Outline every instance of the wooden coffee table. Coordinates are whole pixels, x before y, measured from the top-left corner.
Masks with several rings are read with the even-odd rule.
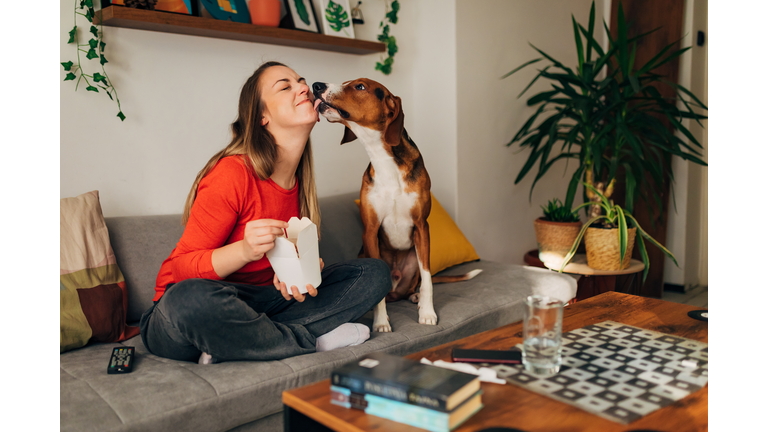
[[[484,408],[454,431],[461,432],[477,431],[493,427],[508,427],[530,432],[537,431],[580,431],[584,430],[607,431],[653,430],[658,431],[703,431],[708,429],[708,385],[671,405],[660,409],[628,425],[619,424],[512,384],[501,385],[482,382]],[[687,312],[701,308],[614,292],[609,292],[576,303],[565,308],[563,322],[563,332],[608,320],[683,337],[708,343],[708,324],[688,317]],[[348,431],[390,431],[415,432],[424,430],[366,414],[362,411],[332,405],[330,401],[330,380],[283,392],[285,431],[323,430]],[[522,342],[522,321],[406,356],[412,359],[449,360],[452,347],[484,349],[507,349]]]

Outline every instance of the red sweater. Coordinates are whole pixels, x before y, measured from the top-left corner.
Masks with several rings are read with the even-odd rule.
[[[213,250],[243,239],[246,222],[262,219],[273,219],[287,221],[292,217],[299,217],[298,181],[292,190],[285,190],[269,179],[262,181],[247,168],[241,155],[224,157],[199,183],[197,195],[190,212],[190,216],[182,236],[169,257],[163,262],[156,281],[156,294],[153,301],[159,300],[168,284],[192,278],[222,280],[213,269],[211,257]],[[228,276],[224,280],[257,285],[272,285],[274,273],[266,256],[261,259],[250,263]]]

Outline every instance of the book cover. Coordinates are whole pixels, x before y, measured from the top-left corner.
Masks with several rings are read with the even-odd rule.
[[[343,387],[357,393],[370,394],[393,400],[444,412],[450,412],[480,389],[480,381],[478,376],[457,371],[424,364],[417,361],[382,353],[371,353],[358,360],[343,365],[332,372],[331,384],[338,387]]]
[[[481,397],[482,389],[463,402],[450,413],[441,412],[418,406],[392,400],[369,394],[356,393],[346,388],[331,385],[331,403],[342,407],[362,410],[371,415],[425,429],[434,432],[447,432],[454,429],[483,408]]]

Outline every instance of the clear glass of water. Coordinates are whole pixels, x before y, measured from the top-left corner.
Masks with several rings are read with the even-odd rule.
[[[527,297],[524,303],[523,334],[523,353],[522,360],[526,370],[536,375],[547,376],[555,374],[559,371],[562,359],[561,352],[563,302],[557,299],[545,296],[534,295]]]

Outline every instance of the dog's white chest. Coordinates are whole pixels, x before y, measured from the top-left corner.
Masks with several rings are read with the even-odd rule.
[[[413,218],[411,211],[419,197],[417,192],[406,192],[401,173],[394,161],[380,146],[372,146],[366,145],[375,173],[372,189],[368,190],[368,200],[376,213],[381,224],[381,228],[385,231],[392,247],[401,250],[408,250],[412,245]]]

